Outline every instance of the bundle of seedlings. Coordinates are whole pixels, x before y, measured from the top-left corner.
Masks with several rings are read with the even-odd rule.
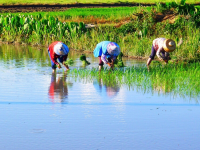
[[[74,64],[74,63],[73,59],[67,59],[67,62],[66,60],[65,64],[70,65],[70,66]]]
[[[123,53],[121,51],[114,63],[115,66],[118,67],[125,67],[122,59],[123,55]]]
[[[83,65],[89,65],[91,63],[87,61],[86,56],[87,55],[83,54],[80,56],[80,60],[81,60]]]

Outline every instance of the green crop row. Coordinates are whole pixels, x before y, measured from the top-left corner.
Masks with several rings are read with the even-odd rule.
[[[160,64],[152,67],[149,71],[146,67],[136,66],[123,69],[115,69],[114,71],[110,70],[104,68],[104,70],[100,72],[96,69],[90,69],[92,70],[84,69],[76,69],[70,70],[68,76],[70,81],[70,77],[74,78],[75,76],[78,82],[84,81],[82,82],[92,82],[96,80],[100,82],[104,85],[110,87],[114,87],[127,86],[128,89],[133,89],[138,91],[142,91],[144,93],[156,93],[169,94],[173,97],[194,98],[198,104],[198,99],[200,95],[200,84],[198,80],[200,76],[200,63],[185,64],[181,63],[179,64],[169,64],[164,66]]]
[[[62,20],[72,19],[79,18],[77,17],[82,18],[90,17],[92,16],[96,18],[102,18],[100,17],[107,18],[113,18],[111,19],[117,18],[129,16],[137,12],[142,9],[144,9],[150,11],[151,9],[151,7],[101,7],[97,8],[74,8],[66,9],[65,11],[61,11],[43,12],[27,12],[22,14],[26,16],[29,15],[35,16],[41,13],[42,17],[46,17],[50,16],[58,18]],[[1,13],[4,15],[7,15],[11,13]],[[20,13],[12,13],[13,15],[17,15]]]

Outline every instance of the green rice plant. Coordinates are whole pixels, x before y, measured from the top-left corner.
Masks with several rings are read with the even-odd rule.
[[[71,59],[66,59],[68,60],[64,63],[70,66],[72,66],[74,63],[73,59],[69,58]]]
[[[121,51],[120,53],[116,59],[115,58],[114,65],[116,67],[125,67],[125,66],[122,59],[123,55],[123,53]]]
[[[200,83],[198,82],[199,76],[200,71],[199,62],[195,63],[183,64],[185,63],[163,65],[161,64],[153,64],[149,71],[146,67],[140,67],[136,66],[132,67],[128,67],[125,69],[116,69],[113,71],[105,69],[100,72],[96,69],[77,69],[69,71],[69,76],[73,77],[73,75],[77,77],[79,81],[90,82],[101,79],[103,83],[112,85],[125,86],[129,89],[144,91],[142,92],[147,93],[155,93],[170,94],[174,97],[178,96],[183,97],[189,97],[198,100],[200,93]]]
[[[118,23],[121,20],[123,20],[130,17],[133,13],[138,11],[142,9],[148,11],[152,8],[150,7],[141,8],[139,7],[101,7],[97,8],[75,8],[67,9],[66,11],[62,11],[44,12],[33,12],[23,13],[24,16],[29,16],[36,17],[39,21],[41,17],[46,19],[50,18],[48,17],[50,16],[54,18],[58,18],[60,22],[77,22],[92,23],[91,21],[93,20],[100,23],[101,22],[114,22]],[[11,13],[3,13],[4,16]],[[11,14],[17,15],[20,13],[13,13]]]
[[[91,62],[87,61],[86,56],[87,55],[83,54],[80,56],[80,60],[81,60],[83,65],[86,66],[84,65],[89,65],[90,63]]]

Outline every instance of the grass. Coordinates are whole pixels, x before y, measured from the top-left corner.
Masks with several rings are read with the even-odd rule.
[[[190,5],[179,5],[174,9],[174,13],[177,14],[176,18],[172,24],[168,20],[164,21],[156,21],[156,16],[158,12],[165,12],[170,8],[166,8],[166,6],[159,5],[154,7],[144,7],[127,7],[105,8],[93,8],[73,9],[63,12],[39,13],[9,14],[5,13],[0,16],[0,40],[4,42],[7,41],[11,43],[15,41],[32,45],[45,45],[46,47],[52,42],[57,40],[62,41],[68,45],[72,49],[93,52],[93,51],[97,43],[107,40],[113,41],[119,44],[124,56],[146,58],[150,55],[152,42],[155,38],[160,37],[170,38],[175,40],[178,44],[180,38],[183,38],[183,44],[175,50],[172,54],[177,60],[194,60],[200,58],[199,48],[200,34],[199,25],[200,27],[200,22],[199,18],[200,14],[199,10]],[[97,22],[107,18],[107,21],[121,22],[120,18],[128,17],[129,19],[126,23],[119,26],[113,25],[99,25]],[[98,25],[96,28],[86,29],[84,23],[90,21]],[[76,19],[80,21],[80,19],[85,19],[84,22],[71,22]],[[169,6],[175,5],[173,3]],[[90,19],[93,17],[94,20]]]
[[[154,21],[150,15],[144,16],[144,19],[140,20],[138,18],[134,19],[129,23],[116,28],[115,26],[104,26],[91,29],[84,29],[84,24],[80,24],[70,22],[66,24],[61,22],[56,18],[49,16],[46,18],[39,15],[35,15],[35,17],[21,15],[20,18],[13,14],[10,16],[6,17],[0,17],[3,23],[2,24],[0,20],[1,31],[0,29],[1,35],[0,39],[3,41],[11,41],[9,42],[18,41],[21,43],[25,43],[30,44],[34,46],[38,44],[48,46],[52,42],[56,40],[62,41],[68,45],[71,49],[80,50],[93,51],[97,43],[107,40],[117,42],[120,46],[121,50],[125,56],[143,57],[147,57],[150,55],[152,42],[156,37],[162,37],[174,39],[177,43],[182,36],[184,43],[174,51],[171,55],[180,60],[187,59],[194,59],[199,58],[199,47],[200,31],[198,26],[197,28],[192,20],[188,20],[181,17],[173,24],[170,24],[166,22],[161,22],[154,25]],[[14,19],[16,18],[16,22],[13,20],[13,25],[10,21],[6,22],[6,19],[10,20]]]
[[[136,13],[142,10],[149,11],[151,10],[151,7],[144,7],[146,8],[138,7],[114,7],[108,8],[110,7],[105,7],[103,8],[72,8],[65,11],[47,12],[37,12],[17,13],[12,13],[13,15],[17,15],[22,14],[26,16],[30,15],[35,16],[36,16],[39,14],[43,17],[47,16],[51,16],[59,19],[59,21],[64,22],[79,22],[99,24],[108,23],[117,23],[122,20],[123,21],[124,21],[128,20],[133,13]],[[11,14],[9,13],[2,13],[4,16]]]
[[[9,4],[13,4],[11,5],[16,4],[66,4],[83,3],[90,3],[94,4],[97,3],[95,4],[102,3],[138,3],[138,1],[134,0],[135,1],[131,0],[119,0],[121,1],[115,0],[74,0],[76,1],[72,0],[57,0],[55,3],[55,0],[31,0],[33,1],[29,0],[10,0],[4,1],[6,0],[0,0],[0,4],[5,4],[3,5]],[[140,1],[140,3],[157,3],[162,1],[159,0],[144,0]],[[196,3],[200,1],[197,0],[187,0],[187,3]],[[162,2],[164,3],[169,2],[174,2],[174,0],[163,0]],[[177,0],[177,2],[180,2],[180,0]]]

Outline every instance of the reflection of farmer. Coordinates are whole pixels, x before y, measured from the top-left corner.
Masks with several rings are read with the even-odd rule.
[[[93,84],[95,88],[95,89],[101,93],[106,92],[107,96],[111,97],[116,96],[120,89],[120,87],[116,84],[118,83],[113,84],[115,83],[109,84],[108,82],[107,84],[102,82],[104,81],[100,78],[99,78],[98,82],[94,82]]]
[[[157,57],[161,60],[165,61],[165,63],[168,63],[168,60],[170,60],[169,53],[170,52],[174,51],[176,47],[176,43],[173,40],[169,39],[162,38],[158,38],[153,41],[153,42],[151,54],[148,60],[147,61],[147,65],[148,67],[153,59],[154,59],[155,55],[157,55]],[[160,54],[161,52],[162,54],[162,55]]]
[[[95,57],[99,57],[99,70],[101,70],[103,65],[104,65],[104,63],[111,67],[112,69],[114,66],[114,62],[117,57],[118,56],[120,52],[120,48],[118,44],[114,42],[107,41],[103,41],[99,43],[96,46],[96,47],[93,52]]]
[[[48,93],[50,98],[52,102],[63,102],[63,100],[67,98],[68,94],[68,89],[66,81],[66,75],[59,77],[57,81],[56,80],[56,74],[52,73],[50,86],[49,87],[49,93]]]
[[[112,97],[116,95],[119,91],[119,87],[117,86],[111,86],[105,85],[107,95],[110,97]]]
[[[53,73],[54,73],[56,69],[56,64],[59,69],[61,68],[61,66],[57,61],[58,58],[59,62],[63,64],[67,70],[69,69],[68,65],[65,64],[65,62],[67,59],[69,51],[69,48],[63,43],[59,41],[55,41],[57,42],[54,42],[51,44],[50,45],[48,48],[48,52],[51,60],[52,70],[53,68]]]

